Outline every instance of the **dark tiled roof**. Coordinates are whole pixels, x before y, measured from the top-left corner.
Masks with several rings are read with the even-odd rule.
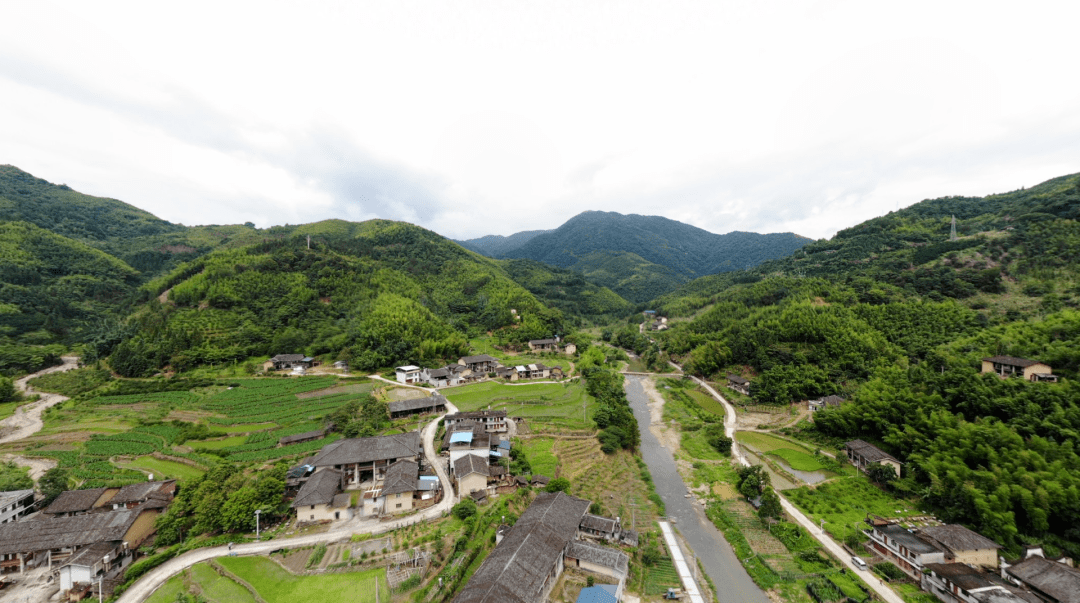
[[[554,339],[541,339],[537,340],[530,340],[528,343],[532,345],[543,345],[554,344],[559,343]]]
[[[97,543],[121,540],[138,517],[145,511],[141,507],[101,513],[93,513],[68,517],[51,517],[30,521],[11,522],[0,525],[0,555],[88,545]]]
[[[830,395],[821,399],[822,403],[829,406],[840,406],[845,399],[837,395]]]
[[[350,506],[351,500],[351,494],[346,492],[340,493],[334,496],[331,506],[333,508],[346,508]]]
[[[740,376],[732,374],[728,374],[727,379],[731,382],[744,385],[749,384],[748,380]]]
[[[466,364],[471,364],[487,362],[498,362],[497,359],[489,355],[476,355],[474,356],[469,356],[463,357],[459,360],[462,361]]]
[[[335,495],[339,493],[341,487],[342,477],[341,472],[334,469],[324,469],[317,472],[308,479],[298,493],[291,506],[293,509],[311,505],[329,504],[333,502]]]
[[[278,443],[281,445],[287,445],[292,443],[318,439],[324,437],[326,433],[326,429],[320,429],[287,436],[280,438]]]
[[[454,472],[458,479],[463,478],[472,473],[477,473],[485,476],[489,475],[487,460],[477,455],[471,454],[467,454],[457,459],[454,464]]]
[[[1044,364],[1038,361],[1014,357],[1008,356],[995,356],[984,358],[981,360],[995,363],[1026,368],[1038,364]]]
[[[441,368],[429,370],[427,374],[429,379],[437,379],[446,378],[451,375],[451,371],[447,368]]]
[[[453,599],[453,603],[541,603],[541,590],[561,557],[566,546],[576,535],[580,521],[591,502],[561,493],[541,493],[521,516],[515,525],[477,570],[463,590]]]
[[[469,496],[478,502],[483,500],[487,498],[487,494],[486,490],[478,490],[470,492]]]
[[[1057,599],[1061,603],[1080,603],[1080,571],[1061,563],[1052,561],[1037,556],[1033,556],[1006,569],[1007,573],[1015,577],[1033,589]]]
[[[542,475],[532,475],[531,482],[534,484],[547,485],[551,479],[549,477]]]
[[[105,492],[107,488],[98,488],[82,490],[66,491],[61,494],[42,512],[46,514],[57,514],[78,512],[82,512],[90,510],[92,506]]]
[[[572,541],[567,548],[566,555],[579,560],[614,569],[626,574],[628,570],[629,559],[627,555],[616,549],[601,546],[583,541]]]
[[[386,472],[382,489],[382,495],[387,495],[401,493],[413,493],[416,489],[416,484],[418,477],[419,468],[418,463],[410,461],[399,461],[389,466]]]
[[[89,567],[102,560],[104,556],[110,554],[118,548],[116,542],[102,542],[83,547],[73,554],[65,561],[61,567],[69,565],[77,565]]]
[[[582,520],[580,527],[585,529],[609,533],[613,533],[616,528],[616,520],[609,518],[590,514],[586,514]]]
[[[960,525],[947,525],[926,527],[919,530],[920,535],[928,536],[953,552],[969,551],[987,549],[998,549],[1003,548],[995,542],[979,534]]]
[[[167,481],[144,482],[129,485],[122,488],[107,502],[110,504],[125,504],[145,501],[153,494],[160,492],[167,492],[175,486],[175,480],[169,480]]]
[[[998,588],[968,594],[979,603],[1044,603],[1044,601],[1030,593],[1026,593],[1017,589],[1011,589],[1005,590]]]
[[[310,463],[318,467],[370,462],[378,460],[384,460],[416,457],[420,452],[420,439],[418,432],[371,437],[341,440],[326,445]]]
[[[995,585],[986,574],[963,563],[931,563],[924,567],[934,572],[939,576],[958,586],[966,591]]]
[[[436,394],[429,397],[408,399],[406,400],[392,401],[387,404],[390,413],[432,409],[441,406],[445,407],[446,402],[446,398],[438,394]]]
[[[306,359],[306,357],[302,354],[279,354],[270,359],[271,361],[278,362],[298,362]]]
[[[886,535],[898,544],[917,554],[923,554],[937,552],[941,550],[937,547],[922,540],[901,526],[894,524],[889,524],[882,526],[876,526],[875,530]]]
[[[877,447],[862,440],[854,440],[847,442],[846,446],[870,463],[886,460],[890,460],[895,462],[899,462],[896,458],[883,451]]]

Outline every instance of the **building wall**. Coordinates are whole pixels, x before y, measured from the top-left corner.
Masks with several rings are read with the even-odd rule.
[[[392,494],[385,497],[385,512],[389,514],[405,513],[413,509],[413,492],[400,493]]]
[[[1038,373],[1041,374],[1047,374],[1052,373],[1051,368],[1047,365],[1039,363],[1023,369],[1023,378],[1030,381],[1034,380],[1033,375]]]
[[[297,518],[299,522],[305,522],[334,521],[334,510],[341,511],[344,509],[333,509],[330,504],[322,504],[320,505],[307,505],[296,509],[297,513]]]
[[[997,568],[998,560],[997,550],[993,549],[979,549],[971,551],[960,551],[954,552],[955,558],[955,562],[972,565]]]
[[[62,591],[70,589],[77,583],[90,583],[93,579],[91,568],[86,566],[72,565],[64,566],[60,571],[60,587]]]
[[[458,478],[458,492],[459,496],[463,497],[473,491],[486,491],[487,487],[487,477],[477,473],[472,473],[463,478]]]
[[[888,460],[882,460],[881,464],[887,465],[893,468],[897,477],[899,478],[901,473],[901,467],[899,462]]]
[[[140,546],[145,539],[155,532],[155,528],[154,523],[159,514],[158,510],[148,510],[142,512],[125,534],[123,540],[128,543],[128,548],[133,550]]]
[[[601,565],[592,563],[586,561],[578,560],[578,568],[601,575],[609,577],[616,580],[620,580],[624,577],[622,573],[615,569]]]

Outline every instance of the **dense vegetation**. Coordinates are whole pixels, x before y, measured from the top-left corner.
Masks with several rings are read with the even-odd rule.
[[[751,378],[751,397],[758,403],[784,404],[831,394],[844,395],[851,402],[816,413],[814,426],[802,430],[805,436],[835,443],[857,437],[878,443],[904,462],[903,478],[889,481],[888,487],[917,501],[946,520],[964,523],[1016,551],[1019,544],[1033,539],[1076,555],[1080,552],[1080,459],[1073,447],[1080,430],[1080,392],[1074,382],[1080,369],[1080,352],[1074,343],[1080,335],[1080,222],[1080,175],[1055,179],[1033,188],[984,198],[949,198],[930,200],[842,231],[831,240],[814,242],[784,259],[765,263],[751,271],[703,277],[653,302],[667,316],[692,316],[692,321],[675,321],[671,330],[656,335],[665,351],[683,360],[689,371],[709,377],[735,371]],[[1035,383],[980,374],[982,356],[1005,355],[1036,359],[1051,365],[1060,383]],[[949,241],[952,215],[957,218],[957,240]]]
[[[636,303],[648,301],[697,276],[743,269],[773,258],[784,257],[807,243],[809,239],[789,233],[763,235],[754,233],[736,232],[719,235],[669,219],[656,216],[624,215],[613,212],[587,211],[572,218],[553,231],[522,233],[490,242],[490,237],[464,242],[472,248],[491,257],[529,259],[581,272],[595,282]]]
[[[580,273],[564,269],[555,268],[532,260],[506,260],[501,264],[512,279],[527,289],[548,307],[562,312],[568,318],[581,318],[603,324],[619,319],[630,313],[633,309],[630,303],[608,288],[596,285],[596,279],[587,280]]]
[[[506,253],[524,244],[536,236],[548,232],[544,230],[533,230],[531,231],[522,231],[508,236],[496,235],[487,235],[482,237],[456,242],[466,248],[489,257],[501,257]]]

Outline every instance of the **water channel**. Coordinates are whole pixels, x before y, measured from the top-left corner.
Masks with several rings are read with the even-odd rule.
[[[724,537],[706,517],[700,505],[685,496],[689,491],[679,475],[672,452],[660,445],[657,439],[649,429],[650,421],[649,400],[642,384],[643,377],[627,375],[625,388],[629,403],[639,424],[642,457],[648,466],[657,492],[665,504],[668,517],[674,520],[676,528],[692,549],[716,587],[716,600],[721,603],[769,603],[768,597],[751,579],[741,565]],[[708,585],[701,579],[699,586],[705,591]]]

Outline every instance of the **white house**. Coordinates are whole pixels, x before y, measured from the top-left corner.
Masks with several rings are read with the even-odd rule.
[[[408,365],[404,366],[400,366],[395,368],[396,379],[398,382],[406,384],[413,384],[421,381],[421,368],[413,365]]]

